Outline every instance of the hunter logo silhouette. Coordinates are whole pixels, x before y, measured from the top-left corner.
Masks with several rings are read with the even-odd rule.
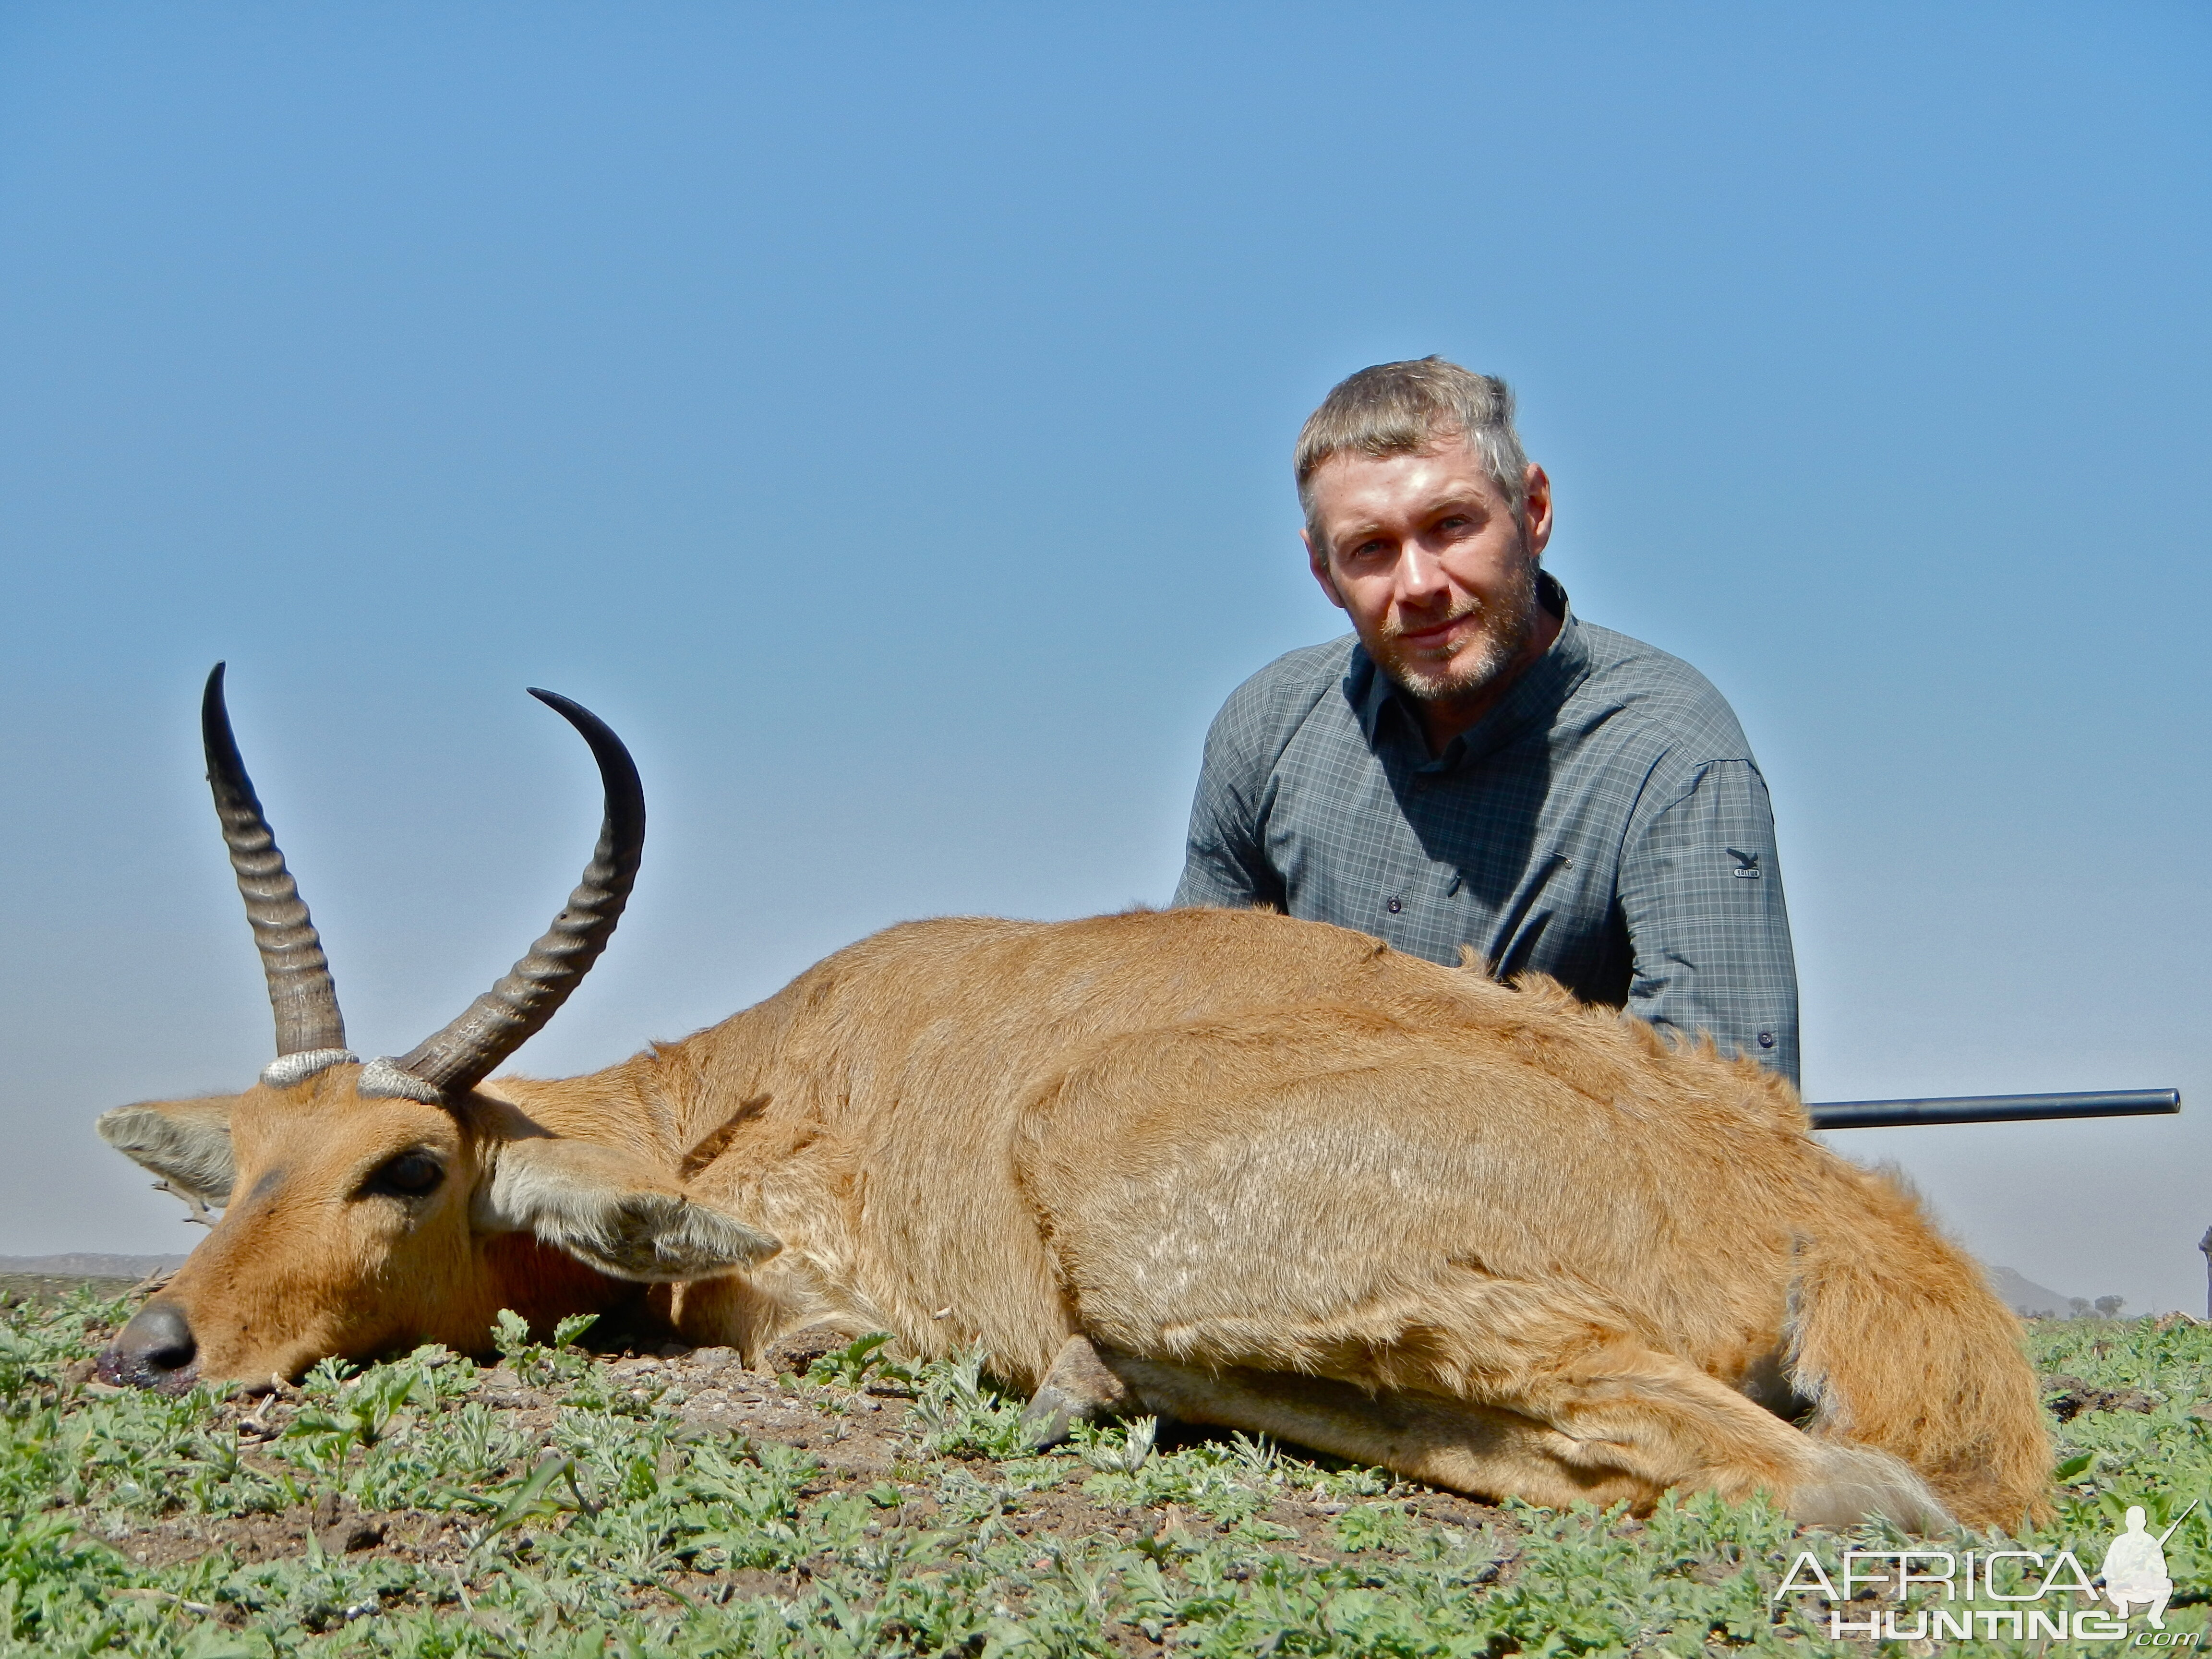
[[[2148,1622],[2153,1629],[2164,1630],[2163,1614],[2174,1587],[2166,1568],[2163,1546],[2197,1504],[2194,1501],[2161,1533],[2154,1536],[2148,1532],[2144,1508],[2130,1505],[2125,1515],[2126,1529],[2115,1536],[2105,1556],[2100,1575],[2119,1619],[2130,1618],[2131,1605],[2144,1605]]]

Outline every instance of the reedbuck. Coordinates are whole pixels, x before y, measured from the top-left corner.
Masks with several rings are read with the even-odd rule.
[[[643,1296],[685,1340],[732,1345],[749,1360],[796,1327],[890,1331],[921,1357],[978,1345],[1001,1381],[1029,1392],[1040,1440],[1080,1415],[1139,1409],[1273,1435],[1474,1495],[1650,1505],[1668,1486],[1772,1494],[1803,1521],[2012,1524],[2045,1511],[2048,1445],[2014,1320],[1905,1190],[1818,1145],[1796,1095],[1772,1075],[1528,981],[1516,987],[1401,955],[1354,932],[1264,913],[1146,911],[1050,925],[963,918],[901,925],[834,955],[755,1008],[587,1076],[554,1081],[488,1074],[550,1017],[602,949],[629,893],[643,838],[642,792],[622,744],[586,710],[540,692],[592,744],[605,783],[605,826],[583,882],[544,939],[453,1023],[396,1060],[350,1054],[323,953],[238,757],[216,670],[202,711],[210,779],[276,1007],[277,1057],[245,1094],[121,1107],[100,1120],[102,1135],[178,1188],[226,1207],[219,1224],[101,1358],[108,1380],[165,1388],[295,1375],[323,1355],[362,1356],[424,1340],[480,1351],[502,1306],[542,1322]]]

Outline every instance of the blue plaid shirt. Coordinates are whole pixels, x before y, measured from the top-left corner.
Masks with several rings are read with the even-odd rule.
[[[1574,617],[1549,574],[1539,577],[1545,604],[1565,620],[1554,645],[1478,724],[1431,757],[1419,720],[1352,636],[1288,653],[1232,693],[1208,733],[1176,904],[1246,907],[1259,903],[1370,933],[1408,953],[1452,964],[1468,945],[1500,979],[1532,970],[1553,976],[1585,1000],[1620,1006],[1660,1026],[1711,1032],[1724,1048],[1753,1055],[1796,1083],[1799,1073],[1796,981],[1766,787],[1731,709],[1707,680],[1680,659]]]

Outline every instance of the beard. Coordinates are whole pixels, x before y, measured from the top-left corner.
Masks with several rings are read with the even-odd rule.
[[[1451,647],[1407,646],[1403,627],[1388,622],[1368,647],[1378,667],[1402,692],[1419,702],[1455,702],[1485,694],[1517,665],[1534,631],[1537,595],[1535,561],[1524,558],[1516,577],[1493,605],[1475,599],[1446,620],[1479,617],[1480,628],[1474,636]]]

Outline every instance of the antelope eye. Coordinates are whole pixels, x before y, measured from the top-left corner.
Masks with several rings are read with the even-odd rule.
[[[413,1198],[426,1196],[441,1184],[446,1172],[437,1158],[422,1151],[411,1151],[399,1154],[386,1162],[367,1182],[362,1191]]]

